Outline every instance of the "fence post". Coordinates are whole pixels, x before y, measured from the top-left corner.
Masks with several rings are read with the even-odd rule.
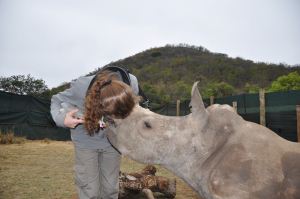
[[[233,107],[237,114],[237,101],[233,101],[232,104]]]
[[[210,105],[213,105],[214,103],[214,96],[210,96]]]
[[[264,89],[260,89],[259,91],[259,95],[260,109],[260,124],[264,126],[266,126],[265,111],[265,91]]]
[[[180,100],[177,100],[176,107],[176,116],[180,116]]]
[[[297,121],[297,137],[299,143],[300,141],[300,105],[296,105],[296,109]]]
[[[166,106],[166,115],[169,115],[169,103],[167,103]]]

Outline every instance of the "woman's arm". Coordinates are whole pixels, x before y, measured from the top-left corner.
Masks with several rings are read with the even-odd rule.
[[[82,86],[80,85],[81,81],[82,80],[77,80],[72,82],[70,88],[53,96],[51,100],[51,115],[57,126],[63,127],[74,128],[79,124],[83,123],[84,122],[82,118],[78,114],[78,108],[74,105],[76,101],[76,100],[80,100],[78,92],[86,92]]]

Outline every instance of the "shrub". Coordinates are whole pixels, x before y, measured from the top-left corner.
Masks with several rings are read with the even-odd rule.
[[[44,139],[40,141],[43,143],[50,144],[50,141],[52,141],[48,138],[44,138]]]
[[[267,90],[271,92],[281,91],[298,90],[300,90],[300,76],[297,71],[293,72],[292,72],[287,75],[284,75],[279,77],[274,81],[272,82],[271,87]]]
[[[0,131],[0,144],[19,144],[24,143],[26,139],[23,137],[16,137],[12,131],[11,131],[4,133]]]

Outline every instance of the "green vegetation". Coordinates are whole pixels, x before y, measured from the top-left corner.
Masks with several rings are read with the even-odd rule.
[[[293,72],[292,72],[287,75],[284,75],[279,77],[274,81],[272,83],[269,89],[268,90],[269,92],[280,91],[298,90],[300,90],[300,76],[297,71]]]
[[[44,93],[48,90],[47,86],[45,84],[44,80],[40,79],[36,79],[29,74],[27,76],[21,75],[15,75],[8,77],[0,77],[0,90],[1,90],[17,94],[28,95],[30,95],[42,97]]]
[[[4,91],[16,94],[24,95],[28,95],[50,99],[52,95],[53,95],[68,88],[70,84],[71,83],[63,83],[59,86],[55,88],[49,89],[48,88],[44,80],[40,79],[36,79],[29,74],[27,76],[23,75],[15,75],[8,77],[0,77],[0,91]]]
[[[246,83],[244,89],[245,93],[258,93],[260,88],[257,84],[252,84]]]
[[[244,93],[254,93],[258,92],[259,88],[263,88],[267,89],[279,76],[286,75],[297,70],[300,74],[300,66],[291,67],[285,64],[258,63],[238,57],[239,58],[230,58],[225,54],[213,53],[202,47],[192,46],[184,44],[179,45],[167,45],[164,47],[150,49],[142,52],[135,55],[109,64],[110,65],[116,65],[125,66],[129,68],[131,72],[137,76],[141,85],[147,96],[156,104],[163,104],[170,101],[182,100],[190,98],[190,88],[195,81],[200,81],[199,88],[202,95],[206,98],[212,95],[219,97]],[[98,69],[89,74],[95,73]]]
[[[219,97],[233,95],[235,93],[235,89],[229,84],[225,82],[219,82],[221,83],[213,82],[212,83],[208,83],[206,87],[202,90],[203,97],[208,98],[210,96]]]

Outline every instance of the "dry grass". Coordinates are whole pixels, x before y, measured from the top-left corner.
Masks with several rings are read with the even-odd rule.
[[[14,136],[14,134],[11,130],[11,132],[4,133],[0,131],[0,144],[19,144],[24,143],[26,139],[24,137],[20,137]]]
[[[20,199],[71,199],[74,194],[76,193],[73,180],[73,144],[70,142],[63,142],[44,140],[42,141],[27,141],[22,144],[0,145],[0,198],[11,199],[9,198]],[[176,199],[197,199],[195,192],[190,189],[182,180],[177,178],[177,194]],[[131,172],[140,170],[145,166],[127,158],[123,158],[122,163],[121,170],[125,172]],[[174,178],[175,176],[165,169],[158,166],[158,175],[164,176],[170,178]]]

